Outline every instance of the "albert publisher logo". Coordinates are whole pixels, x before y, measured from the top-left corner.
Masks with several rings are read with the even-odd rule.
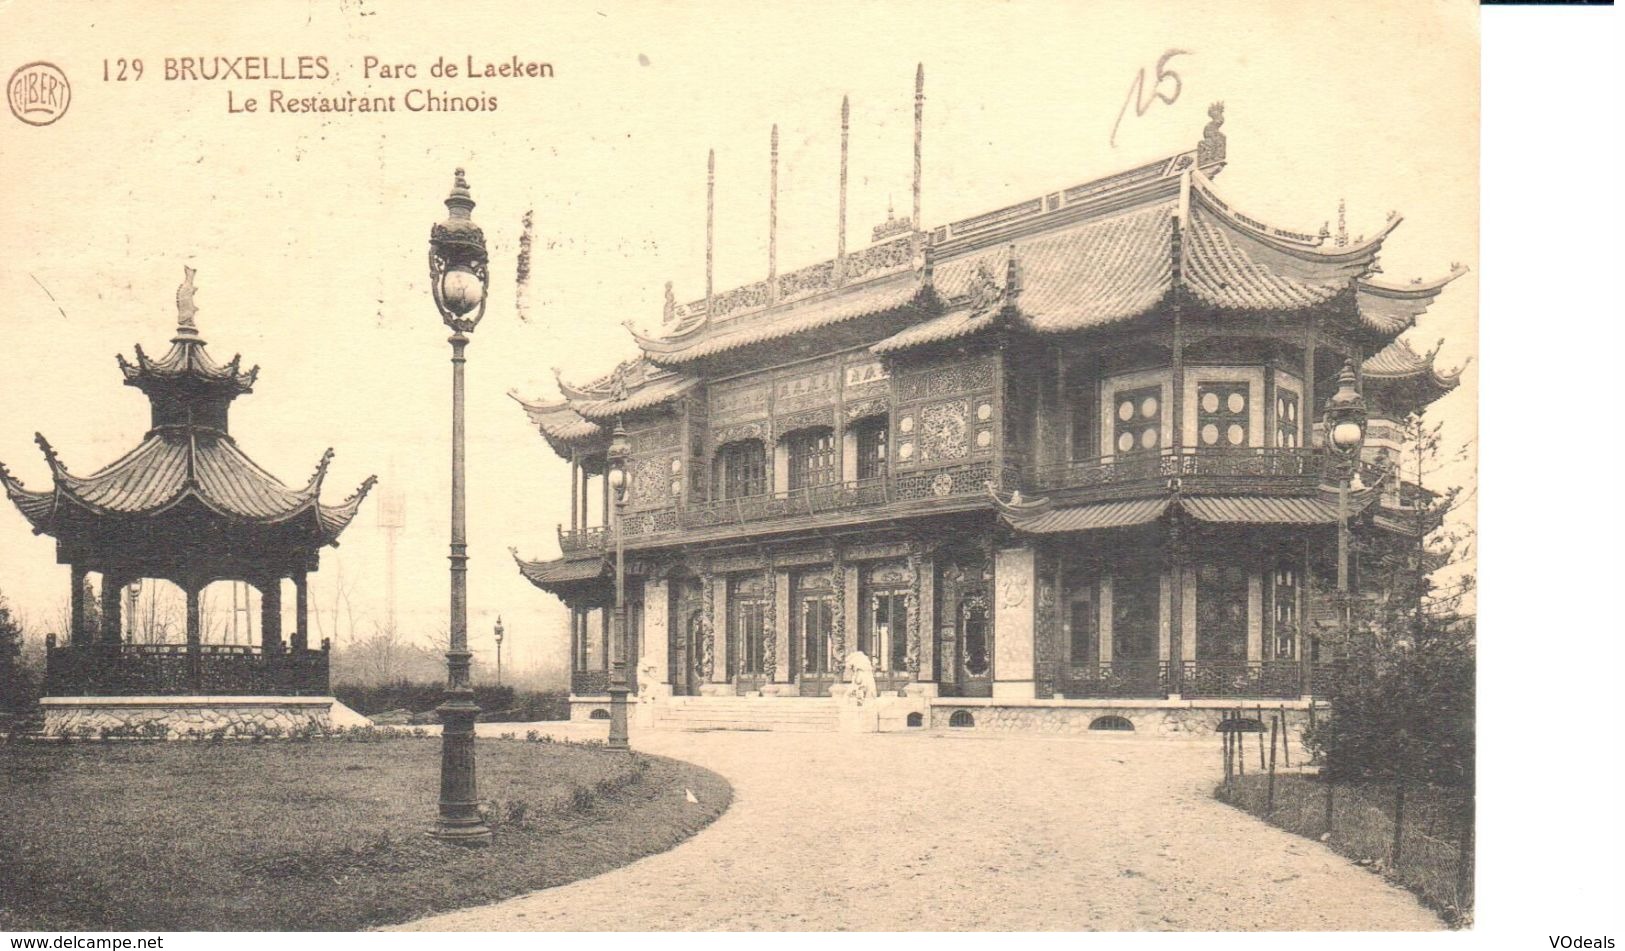
[[[22,121],[31,125],[42,126],[54,123],[66,113],[71,101],[71,90],[66,76],[59,68],[48,62],[41,61],[23,65],[11,75],[6,88],[7,101],[13,114]]]

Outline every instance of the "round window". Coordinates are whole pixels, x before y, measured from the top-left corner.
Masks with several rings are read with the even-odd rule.
[[[1141,435],[1140,440],[1142,448],[1149,449],[1155,448],[1158,444],[1159,435],[1157,429],[1153,427],[1144,430]]]
[[[1218,426],[1212,423],[1207,423],[1202,430],[1202,439],[1204,444],[1209,445],[1214,445],[1218,442],[1219,436]]]
[[[1204,412],[1211,413],[1217,412],[1219,404],[1219,399],[1217,393],[1209,392],[1203,395],[1202,400],[1202,408]]]
[[[1239,392],[1232,392],[1227,399],[1227,408],[1230,413],[1234,414],[1238,414],[1244,411],[1246,407],[1246,398]]]
[[[1132,433],[1128,432],[1124,432],[1119,436],[1118,443],[1118,449],[1123,452],[1127,452],[1133,449],[1135,441]]]
[[[899,448],[899,458],[905,461],[911,459],[914,453],[914,447],[912,443],[903,443]]]
[[[1239,446],[1244,442],[1246,434],[1244,428],[1238,424],[1231,424],[1226,433],[1229,444]]]
[[[1125,421],[1132,419],[1134,411],[1132,402],[1128,401],[1123,401],[1118,408],[1118,416],[1120,420]]]
[[[1158,413],[1159,403],[1157,397],[1148,397],[1142,401],[1140,408],[1141,415],[1146,418],[1152,418]]]

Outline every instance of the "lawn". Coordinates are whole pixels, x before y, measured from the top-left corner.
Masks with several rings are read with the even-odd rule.
[[[1277,774],[1273,811],[1268,808],[1268,775],[1251,773],[1237,779],[1229,790],[1221,783],[1214,796],[1288,831],[1324,842],[1331,848],[1412,891],[1454,928],[1469,924],[1472,906],[1472,857],[1469,853],[1463,894],[1460,844],[1463,803],[1460,794],[1416,785],[1408,787],[1399,865],[1390,863],[1394,836],[1394,798],[1392,786],[1337,783],[1333,791],[1333,814],[1329,831],[1326,820],[1326,783],[1316,775]]]
[[[595,875],[671,847],[706,826],[728,807],[732,790],[722,777],[688,763],[576,744],[481,739],[478,747],[480,792],[490,801],[495,843],[485,850],[446,846],[425,835],[436,809],[441,744],[434,738],[392,737],[295,741],[14,743],[0,746],[0,931],[352,930],[483,903]]]

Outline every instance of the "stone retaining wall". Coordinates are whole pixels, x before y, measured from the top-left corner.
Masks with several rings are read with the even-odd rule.
[[[141,697],[137,698],[45,698],[40,702],[44,718],[43,732],[46,736],[95,738],[112,737],[185,738],[189,736],[222,736],[229,737],[282,736],[302,731],[330,729],[333,697],[263,698]]]
[[[1079,705],[977,704],[938,700],[931,705],[930,726],[934,729],[961,729],[967,732],[1033,733],[1038,734],[1086,734],[1098,719],[1109,716],[1124,718],[1132,724],[1134,735],[1194,738],[1211,737],[1232,708],[1170,703],[1152,706]],[[1309,713],[1302,703],[1288,704],[1285,712],[1289,741],[1295,749],[1301,747],[1303,732],[1309,722]],[[967,727],[952,727],[950,721],[959,710],[969,713],[974,725]],[[1271,712],[1280,713],[1278,706],[1263,708],[1262,726],[1267,731]],[[1249,707],[1243,715],[1249,720],[1257,717],[1256,711]]]

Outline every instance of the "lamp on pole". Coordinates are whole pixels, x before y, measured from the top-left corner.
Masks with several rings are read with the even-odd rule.
[[[487,255],[482,231],[470,218],[474,206],[462,168],[455,171],[454,186],[445,201],[449,217],[431,228],[429,262],[432,296],[444,324],[452,330],[452,436],[449,648],[446,654],[448,675],[445,699],[437,710],[443,724],[441,778],[438,817],[432,834],[443,841],[468,845],[487,845],[493,835],[480,814],[477,793],[474,726],[479,712],[470,681],[470,654],[467,637],[466,516],[464,481],[464,353],[469,337],[484,314],[488,284]]]
[[[1342,632],[1347,644],[1352,634],[1351,599],[1349,591],[1349,540],[1348,511],[1351,479],[1355,478],[1366,433],[1367,412],[1364,400],[1358,389],[1358,380],[1351,362],[1344,365],[1337,378],[1338,388],[1327,402],[1324,414],[1324,427],[1338,482],[1338,536],[1337,591]]]
[[[627,437],[622,423],[617,418],[607,455],[609,484],[614,494],[615,582],[615,607],[612,620],[611,659],[609,690],[611,701],[610,729],[605,748],[615,750],[629,750],[627,698],[629,688],[627,673],[627,638],[623,520],[629,477],[626,466],[629,449]]]
[[[505,633],[500,614],[496,621],[493,632],[496,645],[496,682],[499,687],[502,683],[502,645]]]

